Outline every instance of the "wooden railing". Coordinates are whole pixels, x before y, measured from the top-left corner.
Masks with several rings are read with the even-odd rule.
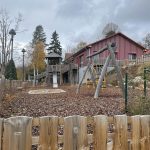
[[[47,70],[45,71],[50,72],[56,72],[54,71],[59,72],[61,71],[61,65],[48,65],[47,68]]]
[[[120,66],[132,65],[146,63],[146,62],[150,62],[150,55],[146,55],[139,57],[135,59],[131,60],[126,59],[122,60],[116,60],[117,64]],[[93,63],[98,64],[102,64],[103,65],[104,64],[106,59],[98,58],[98,59],[94,61],[93,59]],[[109,65],[110,67],[113,66],[112,61],[110,61]]]
[[[113,117],[108,117],[104,115],[100,115],[92,117],[76,116],[72,116],[63,118],[55,116],[47,116],[38,118],[24,117],[13,117],[6,119],[0,119],[0,149],[5,150],[31,150],[31,145],[37,145],[38,150],[49,150],[47,149],[56,150],[61,150],[63,147],[63,150],[132,150],[150,150],[150,115],[140,116],[136,116],[128,117],[125,115],[117,115]]]
[[[71,69],[76,69],[79,67],[77,66],[79,65],[75,64],[71,63],[73,64],[69,64],[55,65],[48,65],[47,68],[47,72],[54,72],[55,71],[60,72],[61,71],[63,73],[70,70]]]
[[[140,57],[132,61],[129,62],[131,63],[140,64],[148,62],[150,62],[150,55],[146,55],[141,57]]]
[[[41,73],[37,75],[36,74],[36,79],[40,79],[46,77],[46,72],[43,72]]]
[[[63,73],[69,71],[73,69],[78,69],[78,65],[76,64],[70,63],[72,64],[66,64],[62,65],[61,72]]]

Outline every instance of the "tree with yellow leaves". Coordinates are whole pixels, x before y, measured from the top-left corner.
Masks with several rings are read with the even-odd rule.
[[[45,44],[41,41],[38,41],[34,46],[32,56],[32,63],[33,67],[35,67],[37,71],[37,74],[40,70],[41,72],[44,68],[45,70],[45,60],[44,62],[45,58],[44,45]]]
[[[34,83],[36,79],[35,80],[35,76],[39,74],[39,72],[42,72],[45,68],[45,60],[44,62],[45,58],[44,45],[45,44],[41,41],[37,41],[34,46],[33,48],[31,63],[34,70]]]

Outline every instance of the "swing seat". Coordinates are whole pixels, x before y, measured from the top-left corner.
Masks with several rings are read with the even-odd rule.
[[[89,79],[87,79],[86,85],[88,88],[92,86],[93,86],[93,82]]]
[[[102,83],[102,88],[106,88],[106,79],[104,79]],[[96,82],[96,86],[98,84],[98,80],[99,80],[97,77]]]

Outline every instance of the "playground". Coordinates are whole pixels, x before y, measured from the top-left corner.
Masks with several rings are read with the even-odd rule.
[[[128,68],[121,69],[117,64],[114,52],[116,51],[116,47],[115,43],[111,43],[92,55],[88,57],[89,62],[87,67],[82,76],[79,84],[75,85],[58,85],[58,77],[60,81],[60,74],[56,73],[56,70],[61,68],[53,65],[52,70],[54,74],[48,77],[48,83],[52,82],[53,87],[47,86],[39,86],[24,88],[11,92],[11,94],[6,94],[4,101],[1,102],[0,116],[6,118],[12,116],[30,116],[35,117],[51,115],[62,116],[62,117],[74,115],[93,116],[102,114],[110,116],[123,114],[128,112],[132,114],[138,114],[142,112],[144,115],[143,106],[141,106],[147,102],[140,99],[146,100],[142,96],[148,97],[146,94],[146,74],[149,70],[144,69],[144,80],[140,77],[140,82],[135,81],[139,78],[138,75],[143,73],[143,68],[147,66],[135,66]],[[103,52],[108,50],[109,54],[102,68],[97,70],[93,68],[93,65],[90,58]],[[114,65],[114,73],[107,73],[107,69],[111,59]],[[138,99],[138,109],[133,112],[133,108],[130,108],[130,106],[135,106],[129,102],[134,102],[134,99]],[[91,78],[86,80],[85,76],[89,72]],[[87,83],[82,83],[84,79]],[[139,74],[137,70],[141,70]],[[148,94],[149,89],[147,89],[147,94]],[[143,96],[143,89],[145,94]],[[132,76],[136,74],[136,77]],[[144,82],[144,90],[142,86],[143,86]],[[146,107],[146,112],[148,110]],[[114,76],[113,78],[110,76]],[[139,109],[143,109],[142,111]],[[59,62],[59,56],[58,59]]]
[[[102,114],[108,115],[110,116],[124,113],[124,102],[119,88],[111,88],[103,89],[101,92],[101,96],[97,99],[93,99],[94,89],[92,88],[88,88],[84,85],[80,90],[80,94],[76,94],[75,92],[76,88],[75,86],[69,87],[71,86],[65,86],[60,88],[67,92],[63,92],[61,93],[35,94],[28,94],[29,90],[28,89],[21,92],[20,91],[15,93],[11,98],[5,99],[1,105],[0,114],[1,117],[5,117],[6,118],[12,116],[19,116],[23,115],[36,117],[41,116],[53,115],[60,116],[66,116],[77,115],[90,116]]]

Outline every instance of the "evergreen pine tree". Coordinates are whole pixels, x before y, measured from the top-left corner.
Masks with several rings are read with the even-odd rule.
[[[12,58],[8,63],[6,67],[5,74],[5,78],[8,79],[13,80],[17,80],[17,74],[15,64]]]
[[[59,37],[56,31],[54,31],[52,35],[51,42],[49,45],[48,49],[47,49],[49,53],[54,52],[60,55],[61,57],[62,53],[62,48],[60,44]]]
[[[38,41],[42,41],[46,47],[46,36],[44,31],[42,25],[38,25],[33,33],[32,46],[33,48],[34,46]]]

